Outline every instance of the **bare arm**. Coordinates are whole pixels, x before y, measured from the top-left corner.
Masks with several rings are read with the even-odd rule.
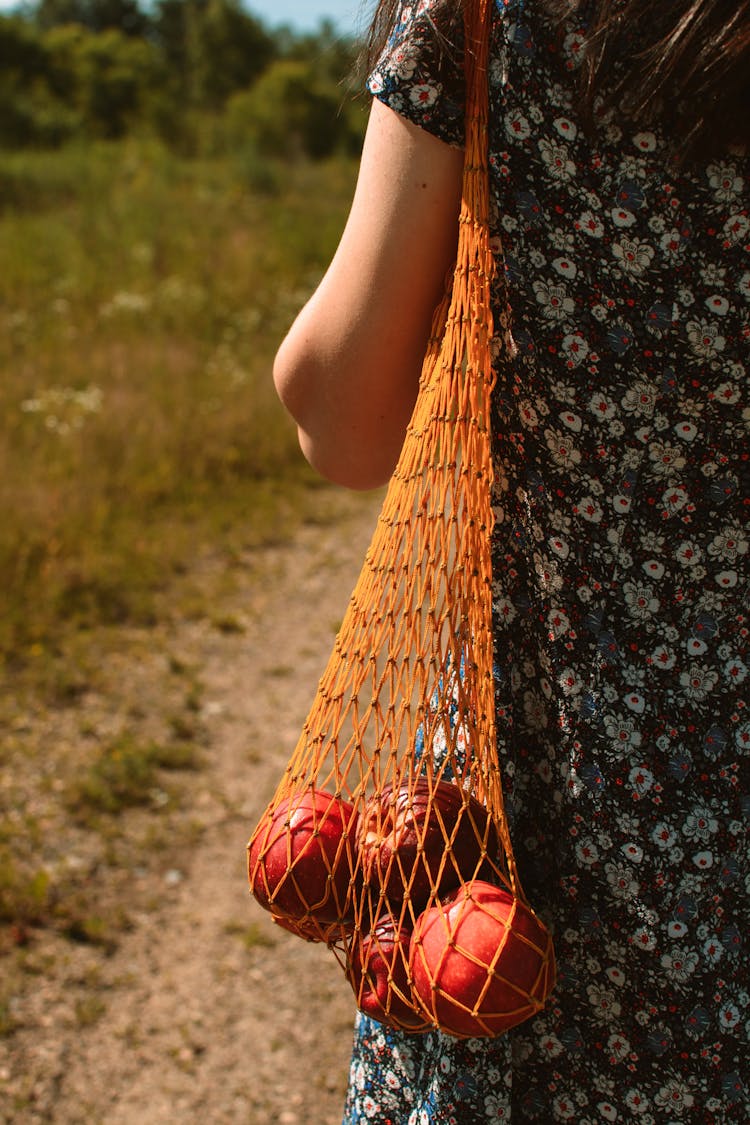
[[[353,204],[338,249],[320,285],[299,314],[279,349],[274,366],[274,381],[280,397],[297,423],[301,448],[313,467],[334,482],[354,488],[372,488],[386,481],[395,465],[417,392],[421,363],[434,310],[442,295],[446,272],[455,256],[463,154],[410,123],[376,100],[372,107]]]

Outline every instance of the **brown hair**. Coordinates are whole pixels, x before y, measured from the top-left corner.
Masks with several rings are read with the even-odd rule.
[[[681,156],[722,152],[731,143],[747,146],[750,109],[750,0],[629,0],[536,0],[550,17],[571,29],[571,18],[579,22],[585,33],[577,81],[584,116],[593,122],[599,104],[603,110],[612,108],[643,127],[659,123],[673,136],[676,150]],[[364,53],[370,68],[374,65],[395,25],[404,0],[380,0],[374,13]],[[449,17],[459,18],[464,0],[442,0]]]

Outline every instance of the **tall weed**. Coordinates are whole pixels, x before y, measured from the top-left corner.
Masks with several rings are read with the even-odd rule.
[[[186,161],[152,141],[129,139],[118,143],[3,156],[0,165],[0,396],[0,580],[6,612],[0,614],[0,651],[13,658],[72,623],[148,617],[153,611],[152,594],[193,551],[230,525],[255,542],[270,528],[269,495],[290,495],[309,481],[301,464],[294,433],[271,388],[270,367],[275,347],[330,256],[344,221],[356,171],[351,161],[269,167],[260,190],[254,190],[242,160]]]

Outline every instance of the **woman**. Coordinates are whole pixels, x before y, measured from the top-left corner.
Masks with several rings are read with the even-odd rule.
[[[506,1],[494,9],[491,32],[489,144],[493,237],[501,263],[494,295],[495,322],[508,313],[517,354],[499,354],[492,410],[497,517],[493,548],[499,747],[516,854],[526,894],[554,931],[560,978],[552,1001],[541,1015],[496,1042],[395,1034],[361,1016],[356,1031],[345,1123],[539,1122],[742,1125],[750,1121],[750,712],[747,705],[748,409],[750,250],[748,127],[750,56],[750,3],[713,0]],[[323,474],[350,487],[369,488],[390,476],[411,410],[430,319],[454,251],[462,165],[461,14],[457,0],[421,0],[412,6],[384,0],[373,24],[372,111],[350,218],[330,268],[279,350],[274,374],[280,395],[297,421],[303,451]]]

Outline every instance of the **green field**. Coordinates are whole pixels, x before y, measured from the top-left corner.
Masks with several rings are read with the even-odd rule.
[[[0,160],[0,410],[3,421],[0,455],[0,583],[3,591],[0,648],[8,672],[18,669],[70,632],[102,623],[145,622],[157,612],[155,598],[203,547],[219,538],[240,548],[277,532],[284,512],[293,513],[314,481],[301,462],[293,428],[276,400],[269,375],[274,351],[296,311],[318,280],[342,229],[356,171],[353,159],[275,163],[241,151],[207,160],[184,159],[156,141],[132,138],[47,152],[5,153]]]

